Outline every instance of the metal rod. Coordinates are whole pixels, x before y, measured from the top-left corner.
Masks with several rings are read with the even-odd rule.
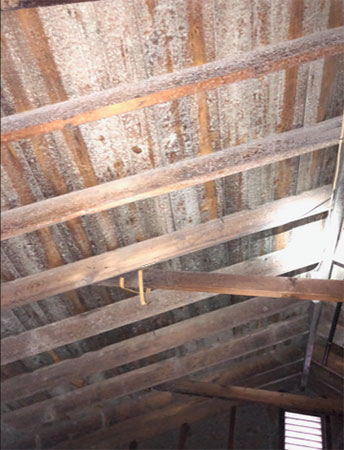
[[[324,353],[322,364],[326,366],[328,359],[329,354],[332,344],[337,325],[342,306],[342,303],[337,303],[332,323]]]

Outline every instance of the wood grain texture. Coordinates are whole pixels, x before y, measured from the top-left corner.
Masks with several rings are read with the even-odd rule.
[[[100,372],[124,365],[190,342],[196,340],[217,334],[222,331],[248,323],[252,320],[256,320],[271,316],[292,308],[298,302],[288,299],[284,299],[278,302],[273,302],[272,299],[255,298],[249,300],[170,325],[105,347],[97,351],[88,352],[78,358],[69,359],[35,371],[31,373],[17,376],[3,382],[1,388],[1,402],[6,402],[32,395],[37,392],[43,391],[68,382]]]
[[[290,298],[302,300],[314,300],[336,302],[344,301],[344,281],[339,280],[299,279],[288,277],[279,277],[248,275],[213,274],[206,272],[176,272],[157,270],[149,270],[144,272],[143,278],[144,284],[147,288],[157,289],[189,291],[194,292],[207,292],[212,293],[263,297],[267,296],[278,299],[281,298]],[[126,286],[137,288],[137,276],[135,273],[123,276]],[[120,278],[109,280],[100,283],[101,285],[112,286],[120,286]]]
[[[329,186],[325,186],[302,194],[266,204],[253,210],[248,210],[232,214],[221,219],[213,220],[184,231],[178,231],[131,245],[109,252],[16,280],[4,283],[2,287],[2,294],[1,305],[2,309],[17,307],[32,302],[57,294],[81,287],[96,283],[105,279],[199,250],[246,235],[275,227],[328,210],[327,204],[330,194]]]
[[[24,139],[39,134],[62,129],[67,126],[71,127],[173,100],[228,84],[257,77],[324,57],[344,53],[344,38],[343,27],[339,27],[332,30],[326,30],[293,40],[250,52],[240,57],[225,59],[185,69],[169,74],[162,75],[130,84],[123,84],[111,89],[29,111],[6,117],[2,119],[2,142]]]
[[[212,297],[206,293],[163,292],[159,289],[145,295],[147,303],[145,308],[140,307],[138,295],[121,301],[44,326],[2,339],[1,344],[1,357],[2,365],[30,356],[102,333],[178,308]],[[309,266],[318,262],[320,257],[320,253],[315,245],[310,251],[300,253],[299,247],[291,247],[221,269],[214,273],[243,274],[253,273],[263,275],[280,275]],[[307,224],[304,232],[311,232],[312,228]]]
[[[96,0],[1,0],[1,11],[10,11],[22,9],[42,7],[61,5],[66,5],[76,3],[83,3],[93,1],[98,1]]]
[[[234,338],[227,342],[184,357],[173,357],[114,377],[101,382],[86,386],[65,394],[27,406],[3,415],[3,423],[16,428],[25,428],[36,427],[40,424],[60,419],[69,411],[88,407],[95,403],[111,398],[119,398],[187,375],[229,360],[279,343],[296,336],[307,334],[307,325],[306,314],[299,317],[287,320],[281,323],[271,325],[263,330],[256,331],[243,337]]]
[[[341,400],[337,399],[332,399],[314,398],[296,394],[284,393],[246,387],[232,386],[224,387],[217,384],[193,380],[182,380],[172,384],[170,388],[173,392],[183,393],[214,398],[262,403],[290,410],[312,413],[324,413],[330,415],[343,415],[343,404]]]
[[[10,210],[1,213],[1,240],[37,230],[47,226],[71,220],[87,214],[91,214],[133,202],[189,187],[212,180],[303,154],[332,145],[337,143],[340,135],[341,117],[337,117],[308,127],[270,136],[250,143],[232,147],[209,155],[184,160],[168,167],[160,168],[135,175],[59,196]]]

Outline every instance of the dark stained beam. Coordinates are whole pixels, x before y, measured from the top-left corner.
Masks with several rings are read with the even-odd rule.
[[[3,424],[26,429],[48,422],[61,419],[70,411],[86,408],[93,404],[101,402],[111,398],[118,398],[180,378],[239,356],[246,355],[261,349],[267,348],[294,337],[303,335],[307,333],[306,314],[296,318],[289,319],[280,323],[271,325],[266,328],[212,347],[183,357],[173,357],[114,377],[101,382],[86,386],[65,394],[60,395],[2,415]]]
[[[196,293],[168,292],[160,290],[145,295],[147,304],[144,308],[139,307],[139,297],[137,296],[96,309],[13,336],[1,339],[1,360],[3,365],[55,348],[85,339],[89,337],[145,319],[183,306],[192,304],[210,297],[208,293]],[[214,273],[235,274],[248,274],[253,272],[260,275],[280,275],[318,263],[320,256],[317,246],[301,252],[299,247],[290,247],[218,270]],[[302,231],[307,235],[317,228],[318,222],[302,225]]]
[[[39,134],[62,129],[67,126],[75,126],[173,100],[228,84],[260,76],[328,56],[344,53],[344,27],[339,27],[334,29],[322,31],[293,40],[284,42],[249,52],[241,56],[232,57],[185,69],[175,72],[132,83],[122,84],[114,88],[74,99],[6,117],[2,119],[2,142],[24,139]]]
[[[70,4],[77,3],[93,2],[98,0],[1,0],[1,11],[11,11],[20,9],[24,9],[42,7],[61,5],[66,5]]]
[[[271,299],[255,298],[189,319],[107,346],[97,351],[88,352],[78,358],[68,359],[32,372],[13,377],[3,382],[1,388],[1,402],[7,402],[26,397],[45,390],[103,371],[124,365],[185,344],[191,341],[215,335],[222,331],[248,323],[252,320],[257,320],[274,315],[295,307],[298,302],[286,299],[274,303]]]
[[[246,275],[219,274],[204,272],[179,272],[156,270],[148,270],[143,273],[144,286],[148,288],[183,291],[216,293],[221,294],[265,297],[280,298],[290,298],[302,300],[314,300],[336,302],[340,302],[344,301],[344,280],[299,279],[288,277],[274,277],[268,276]],[[125,285],[129,287],[137,287],[137,273],[131,273],[123,276]],[[120,277],[99,283],[103,286],[120,286]]]
[[[327,210],[327,201],[329,197],[329,187],[324,187],[280,200],[265,204],[253,210],[248,210],[240,212],[196,226],[190,229],[178,231],[121,248],[105,253],[9,282],[3,283],[1,305],[2,309],[12,308],[33,302],[54,295],[99,282],[106,279],[193,252],[231,240],[242,236],[277,227],[296,220],[305,218]]]
[[[241,401],[256,402],[296,411],[316,413],[324,413],[330,415],[343,415],[343,402],[339,399],[330,399],[307,397],[303,395],[284,393],[246,387],[236,386],[230,386],[226,387],[213,383],[191,380],[180,380],[169,385],[169,390],[174,392],[213,398]]]
[[[167,167],[159,168],[85,189],[10,210],[1,213],[1,236],[2,240],[37,230],[43,227],[67,221],[77,217],[102,211],[136,201],[152,197],[199,184],[260,166],[296,156],[332,145],[336,144],[340,135],[341,117],[337,117],[308,127],[270,136],[251,143],[238,146],[197,158],[187,159]]]

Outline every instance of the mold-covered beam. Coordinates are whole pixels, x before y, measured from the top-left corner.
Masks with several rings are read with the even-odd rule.
[[[293,40],[284,42],[249,52],[241,56],[231,57],[201,65],[127,84],[123,84],[108,90],[73,99],[6,117],[2,119],[2,142],[25,139],[42,133],[46,133],[91,122],[177,99],[200,92],[211,90],[223,85],[229,84],[253,78],[332,55],[344,53],[344,27],[339,27],[334,29],[318,32]]]
[[[233,147],[205,156],[185,160],[167,167],[156,169],[56,197],[3,212],[1,216],[1,236],[2,240],[37,230],[43,227],[67,221],[87,214],[91,214],[140,200],[182,189],[271,163],[290,158],[332,145],[336,144],[340,135],[341,117],[337,117],[308,127],[270,136],[250,143]]]
[[[262,205],[256,209],[243,211],[184,230],[174,232],[95,256],[2,284],[1,309],[7,309],[23,305],[61,293],[99,282],[112,277],[203,249],[240,237],[276,227],[323,212],[327,211],[330,192],[328,185],[317,189]]]

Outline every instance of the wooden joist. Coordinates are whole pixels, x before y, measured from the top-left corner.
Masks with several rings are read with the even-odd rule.
[[[223,387],[217,384],[193,380],[181,380],[174,383],[169,386],[170,390],[174,392],[182,393],[200,396],[238,401],[243,401],[256,402],[275,406],[279,408],[284,408],[290,410],[312,413],[321,413],[329,415],[343,415],[343,402],[339,399],[328,399],[307,397],[303,395],[284,393],[246,387],[234,386]]]
[[[143,276],[144,286],[148,288],[182,291],[201,292],[236,295],[281,298],[290,298],[302,300],[314,300],[334,302],[340,302],[344,301],[344,281],[338,280],[300,279],[288,277],[274,277],[268,276],[246,275],[219,274],[204,272],[177,272],[157,270],[148,270],[143,272]],[[123,276],[125,285],[129,287],[137,287],[137,273],[132,273]],[[120,277],[104,281],[99,284],[105,286],[120,286]]]
[[[3,415],[3,423],[18,428],[26,428],[38,426],[38,424],[60,419],[70,411],[89,407],[93,404],[111,398],[119,398],[166,382],[171,381],[226,361],[272,346],[284,341],[307,333],[307,318],[305,314],[300,317],[289,319],[281,323],[271,325],[264,329],[239,338],[234,338],[229,341],[183,357],[173,357],[114,377],[101,382],[89,385],[59,396],[30,405]]]
[[[253,210],[248,210],[232,214],[221,219],[216,219],[183,231],[178,231],[131,245],[109,252],[12,281],[3,284],[1,305],[2,309],[17,307],[32,302],[54,295],[99,282],[103,280],[147,266],[209,247],[246,235],[273,228],[326,211],[330,194],[329,185],[297,195],[265,204]]]
[[[284,42],[249,52],[241,56],[231,57],[221,60],[136,82],[121,85],[108,90],[73,99],[6,117],[2,119],[2,141],[5,142],[27,138],[42,133],[46,133],[56,130],[60,130],[67,126],[75,126],[173,100],[228,84],[260,76],[328,56],[344,53],[344,26],[338,28],[322,31],[293,40]]]
[[[144,308],[139,306],[139,300],[137,296],[87,312],[13,336],[1,339],[1,364],[4,365],[42,352],[78,341],[123,326],[178,308],[212,297],[206,293],[163,292],[159,289],[145,296],[147,304]],[[248,274],[253,272],[259,275],[280,275],[318,263],[321,255],[316,246],[301,252],[299,247],[291,247],[221,269],[214,273],[235,274]],[[317,222],[311,224],[303,225],[302,230],[306,233],[311,233]]]
[[[107,423],[114,422],[125,425],[128,420],[140,420],[138,416],[154,414],[153,410],[175,405],[178,401],[175,395],[165,391],[153,390],[136,396],[105,402],[93,409],[91,408],[80,418],[72,422],[67,419],[58,422],[54,422],[35,429],[36,435],[38,434],[43,448],[49,448],[59,442],[67,440],[70,433],[94,438],[99,433],[106,432],[102,427],[101,417],[105,417]],[[202,375],[201,379],[205,381],[215,381],[215,376],[221,373],[229,382],[224,384],[231,384],[243,379],[243,385],[253,387],[263,387],[265,383],[270,383],[279,378],[279,373],[289,369],[295,360],[300,354],[299,349],[292,346],[282,348],[278,345],[278,349],[268,351],[265,355],[254,356],[237,361],[232,361],[228,367],[219,369],[215,367],[211,369],[211,374]],[[6,442],[5,449],[34,448],[35,444],[33,433],[29,429],[29,436],[25,439],[13,442]],[[183,397],[184,402],[192,402],[192,399]],[[122,433],[117,433],[117,437],[123,438]],[[78,448],[89,447],[86,445],[82,445]],[[281,360],[285,363],[281,366]],[[155,432],[159,431],[154,427]]]
[[[88,352],[78,358],[70,359],[40,369],[28,374],[24,374],[8,379],[2,383],[1,394],[1,402],[7,402],[31,395],[70,382],[74,379],[83,378],[99,372],[112,369],[185,344],[192,341],[211,336],[238,326],[282,312],[295,306],[297,302],[288,299],[284,299],[278,302],[274,302],[270,299],[254,298],[249,300],[223,308],[152,331],[105,347],[97,351]]]
[[[269,137],[197,158],[187,159],[167,167],[159,168],[85,189],[10,210],[1,213],[1,236],[2,240],[37,230],[43,227],[66,221],[87,214],[91,214],[139,200],[145,199],[195,185],[267,164],[289,158],[332,145],[336,144],[340,135],[341,117],[337,117],[308,127],[270,136]]]
[[[98,0],[1,0],[1,11],[11,11],[21,9],[33,8],[51,6],[62,5],[66,5],[70,4],[77,3],[93,2]]]

